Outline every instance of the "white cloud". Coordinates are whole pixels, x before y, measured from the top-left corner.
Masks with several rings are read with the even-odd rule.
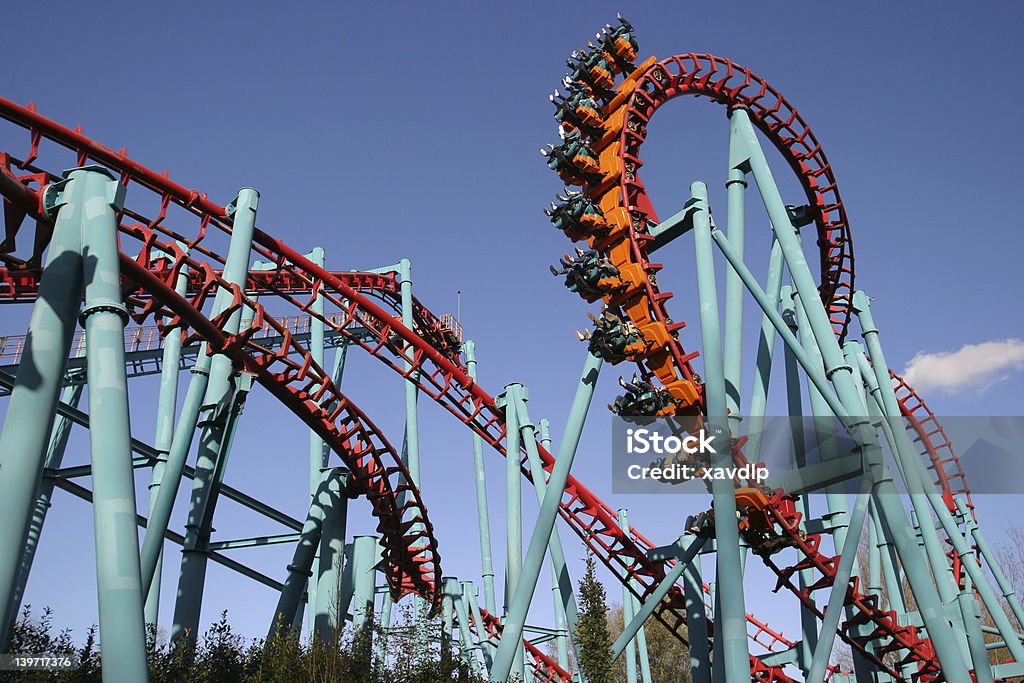
[[[913,357],[901,374],[912,387],[923,392],[933,390],[949,393],[965,389],[985,390],[994,383],[1005,380],[1014,372],[1024,369],[1024,339],[1006,339],[966,345],[957,351],[930,353],[920,352]]]

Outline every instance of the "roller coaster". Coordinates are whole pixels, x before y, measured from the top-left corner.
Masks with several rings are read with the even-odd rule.
[[[568,59],[570,72],[552,96],[559,141],[541,151],[565,187],[544,212],[575,248],[551,271],[594,310],[592,328],[578,334],[586,353],[571,409],[556,449],[546,420],[532,422],[526,388],[514,383],[493,394],[477,383],[475,349],[451,315],[437,315],[413,295],[408,260],[370,272],[328,271],[322,248],[301,254],[256,222],[260,193],[245,187],[225,206],[26,106],[1,98],[0,192],[4,199],[0,303],[32,305],[27,334],[0,337],[0,385],[7,400],[0,455],[0,644],[21,602],[55,488],[92,502],[104,681],[146,681],[146,623],[155,621],[165,541],[182,546],[171,639],[196,638],[209,561],[270,587],[279,599],[266,607],[269,634],[301,630],[307,609],[310,637],[329,639],[350,620],[354,633],[390,623],[393,604],[409,599],[419,618],[441,617],[443,639],[475,671],[494,680],[573,681],[570,659],[578,613],[557,523],[576,534],[622,584],[626,627],[611,649],[626,660],[628,681],[651,681],[644,624],[653,616],[689,647],[693,681],[994,681],[1024,678],[1024,612],[980,531],[964,470],[941,425],[920,396],[887,366],[868,296],[855,283],[850,221],[824,148],[795,108],[763,78],[726,58],[695,53],[640,60],[633,27],[621,17]],[[679,535],[656,545],[570,473],[601,370],[606,365],[631,367],[609,409],[621,416],[671,417],[730,439],[706,467],[757,463],[773,370],[785,366],[784,389],[793,413],[837,420],[856,446],[850,453],[822,451],[823,463],[805,466],[800,489],[744,480],[711,482],[712,505],[694,513]],[[685,96],[709,100],[728,113],[727,227],[716,226],[705,183],[696,181],[681,211],[660,219],[640,177],[647,124],[666,101]],[[441,406],[471,434],[481,555],[480,583],[446,575],[427,505],[444,505],[419,488],[418,396]],[[293,517],[224,482],[232,441],[246,397],[257,386],[309,427],[310,483],[304,518]],[[362,351],[395,373],[406,394],[406,424],[400,448],[339,388],[347,351]],[[673,294],[660,287],[654,252],[685,237],[693,240],[699,336],[671,313]],[[788,637],[746,610],[743,585],[745,566],[759,559],[777,578],[776,590],[793,596],[802,634]],[[504,606],[496,594],[483,459],[487,447],[506,459]],[[280,535],[221,540],[212,526],[221,499],[230,499],[281,525]],[[160,375],[157,405],[130,405],[156,417],[156,439],[149,445],[130,434],[128,378]],[[294,544],[293,561],[276,578],[230,558],[229,549],[274,543]],[[771,230],[763,280],[750,266],[746,195],[756,188]],[[555,626],[539,630],[526,624],[546,558],[552,575]],[[377,533],[346,540],[347,500],[366,497]],[[89,428],[91,465],[62,466],[72,427]],[[169,528],[174,503],[185,478],[193,482],[184,532]],[[803,195],[784,201],[765,149],[792,174]],[[524,544],[521,499],[524,478],[537,495],[537,521]],[[746,304],[763,314],[756,341],[742,334]],[[740,402],[745,347],[753,354],[750,398]],[[136,478],[150,474],[147,514],[137,510]],[[852,671],[833,662],[837,638],[852,648]],[[863,481],[854,497],[836,483],[855,474]],[[714,581],[702,577],[701,555],[714,559]],[[911,493],[894,496],[897,478]]]

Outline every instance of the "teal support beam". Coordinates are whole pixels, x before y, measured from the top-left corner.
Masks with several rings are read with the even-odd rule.
[[[315,575],[319,577],[315,598],[314,619],[312,625],[314,636],[325,645],[334,642],[344,623],[345,615],[338,606],[340,599],[340,581],[343,565],[349,495],[348,486],[348,471],[342,470],[344,474],[340,477],[331,477],[332,484],[326,492],[328,499],[322,502],[324,516],[317,555],[314,561],[320,565]],[[315,582],[311,577],[310,586]]]
[[[154,440],[154,448],[159,455],[153,467],[149,489],[149,514],[151,518],[156,506],[168,458],[173,441],[178,391],[178,378],[184,335],[182,330],[176,330],[164,337],[161,364],[161,373]],[[161,543],[157,556],[152,581],[143,585],[147,590],[145,609],[146,622],[155,626],[158,622],[162,567],[163,548]],[[181,267],[175,283],[175,291],[180,295],[185,296],[188,283],[188,265]]]
[[[602,360],[588,352],[579,384],[577,388],[553,469],[548,480],[546,492],[531,539],[517,588],[508,611],[502,635],[492,668],[491,678],[498,681],[506,681],[511,673],[517,649],[522,646],[522,636],[527,613],[538,581],[546,549],[549,543],[565,488],[593,396]]]
[[[11,604],[12,611],[7,620],[9,622],[17,618],[28,582],[45,519],[51,506],[55,482],[53,478],[44,475],[39,487],[25,540],[25,546]],[[60,468],[73,422],[68,416],[61,415],[59,411],[51,434],[45,461],[45,471]],[[83,393],[84,383],[65,387],[62,391],[58,405],[65,404],[77,407]],[[85,348],[84,343],[79,350],[84,353]]]
[[[872,456],[866,454],[865,471],[860,490],[850,517],[849,530],[844,543],[840,548],[840,560],[835,571],[835,575],[821,627],[817,643],[806,678],[809,681],[824,681],[826,669],[829,664],[843,609],[849,590],[849,584],[853,575],[861,531],[864,524],[876,476],[884,476],[880,471],[881,461],[876,450],[875,455],[878,459],[873,462],[866,459]],[[858,679],[867,681],[867,676],[858,673]]]
[[[767,316],[763,316],[759,338],[754,378],[749,408],[749,418],[747,431],[748,441],[744,451],[750,462],[759,462],[763,428],[766,414],[768,393],[773,362],[776,330]],[[766,295],[769,301],[779,302],[783,272],[783,260],[781,248],[773,236],[769,260],[769,267],[766,285]],[[740,276],[730,267],[730,272]]]
[[[853,385],[850,366],[846,365],[826,311],[822,305],[809,305],[819,295],[800,241],[792,226],[788,213],[779,193],[746,111],[734,108],[731,116],[738,119],[750,157],[749,163],[798,294],[806,306],[811,329],[822,355],[826,370],[838,394],[835,406],[828,406],[842,419],[856,441],[864,447],[877,447],[876,437],[864,421],[852,419],[845,406],[856,406],[859,399],[857,389]],[[883,478],[879,481],[876,499],[881,514],[890,522],[893,538],[921,610],[922,618],[934,645],[945,675],[950,683],[968,683],[970,677],[955,634],[949,622],[928,568],[918,552],[915,538],[892,482]],[[724,245],[733,251],[725,238],[716,231],[715,240],[734,266],[743,261],[734,255],[730,258]],[[756,299],[756,281],[750,282],[741,273],[744,283]],[[829,401],[826,385],[818,387],[819,378],[815,377],[815,385]],[[807,363],[805,371],[814,365]]]
[[[387,643],[389,635],[388,629],[390,629],[393,604],[389,594],[385,593],[382,602],[382,615],[380,621],[380,630],[374,641],[374,670],[379,671],[386,666]]]
[[[626,678],[627,683],[637,683],[637,652],[635,647],[636,638],[627,642],[625,648],[626,660],[625,664]],[[623,615],[623,622],[624,626],[632,620],[635,610],[633,599],[634,598],[627,581],[624,581],[622,587]],[[617,520],[622,531],[628,534],[629,530],[627,511],[620,508],[617,512]],[[644,632],[642,624],[637,633],[637,639],[643,636]]]
[[[462,586],[462,598],[466,605],[476,627],[478,646],[483,657],[483,664],[485,671],[490,671],[490,664],[494,660],[495,646],[486,635],[486,631],[483,627],[483,617],[480,611],[480,605],[476,597],[476,585],[469,581],[463,581]]]
[[[506,563],[504,600],[506,616],[516,590],[523,565],[522,544],[521,446],[522,440],[519,428],[519,416],[515,404],[514,393],[522,385],[510,384],[505,386],[505,393],[497,398],[497,407],[504,410],[506,434],[505,486],[506,500]],[[519,673],[525,670],[525,649],[521,642],[516,651],[512,670]]]
[[[413,484],[420,486],[420,461],[417,399],[418,401],[418,372],[413,372],[414,360],[410,349],[404,361],[405,370],[409,373],[405,386],[405,445],[404,454],[407,467]],[[413,295],[412,290],[411,262],[404,258],[399,261],[397,270],[399,278],[402,324],[411,330],[415,328]],[[419,596],[413,598],[417,628],[418,653],[426,650],[426,604]]]
[[[355,639],[364,639],[365,647],[369,648],[371,644],[374,609],[374,600],[376,584],[377,568],[381,560],[381,550],[378,540],[375,536],[362,535],[354,538],[352,546],[352,571],[353,593],[352,603],[353,631]]]
[[[454,609],[453,594],[449,582],[453,580],[449,577],[443,577],[442,582],[441,620],[440,651],[441,661],[446,664],[451,660],[452,642],[452,638],[454,630]]]
[[[494,580],[495,574],[493,564],[489,521],[488,498],[482,440],[475,432],[472,439],[475,487],[483,585],[485,607],[490,614],[497,614]],[[468,374],[475,382],[478,375],[475,343],[469,339],[463,343],[463,351],[465,355]]]
[[[707,541],[706,537],[686,536],[681,536],[676,543],[680,551],[676,562],[648,598],[634,615],[631,621],[625,624],[623,632],[612,645],[612,654],[613,660],[618,658],[646,621],[653,613],[660,602],[668,593],[687,567],[696,557]]]
[[[743,325],[743,284],[736,271],[729,267],[726,272],[725,293],[724,361],[724,373],[726,389],[726,404],[729,411],[729,431],[733,434],[740,434]],[[734,159],[732,140],[734,136],[730,129],[730,167],[726,184],[727,198],[727,225],[729,238],[741,259],[744,255],[745,231],[745,196],[747,185],[744,161],[741,153],[738,159]]]
[[[575,634],[578,617],[578,608],[560,537],[556,528],[552,532],[548,550],[552,573],[552,582],[553,610],[555,618],[556,630],[561,631],[561,635],[556,636],[556,650],[560,645],[567,650],[567,634]],[[526,402],[527,398],[526,388],[521,385],[510,385],[508,392],[509,399],[516,407],[521,438],[526,450],[531,474],[540,473],[532,477],[538,505],[542,504],[547,488],[546,477],[537,446],[535,428],[530,418]],[[578,658],[580,654],[573,639],[573,645]]]
[[[209,541],[218,490],[223,478],[235,422],[244,400],[231,360],[221,353],[211,358],[209,379],[202,409],[203,425],[196,460],[195,474],[186,529],[171,636],[172,642],[184,638],[192,644],[198,635],[207,564],[206,545]],[[248,274],[251,247],[260,193],[250,188],[242,188],[227,210],[232,220],[232,233],[223,273],[226,282],[243,286]],[[238,334],[243,313],[236,309],[223,325],[227,334]],[[233,297],[230,291],[222,288],[217,293],[213,309],[222,311]]]
[[[1012,585],[1007,579],[1000,566],[999,559],[995,556],[977,524],[973,522],[973,518],[965,502],[958,498],[956,504],[960,512],[968,522],[969,532],[986,564],[992,573],[1003,596],[1013,613],[1020,627],[1024,629],[1024,614],[1019,600]]]
[[[81,215],[82,243],[85,283],[85,301],[81,315],[87,339],[87,372],[89,407],[93,428],[89,431],[92,468],[94,518],[101,655],[104,683],[148,681],[144,601],[139,560],[134,473],[132,459],[128,392],[124,356],[124,327],[130,317],[122,300],[116,212],[122,209],[124,187],[105,170],[96,167],[72,170],[64,190],[68,204],[76,204],[75,213]]]
[[[54,421],[56,407],[72,342],[83,289],[83,267],[81,255],[81,202],[71,202],[66,185],[61,210],[56,217],[53,234],[47,252],[39,292],[28,323],[27,341],[0,434],[0,498],[3,502],[4,514],[0,515],[0,618],[10,615],[15,608],[13,599],[23,554],[23,545],[32,514]],[[10,623],[5,617],[0,623],[0,651],[5,651]]]
[[[727,389],[724,367],[711,234],[711,217],[707,202],[707,188],[703,183],[697,182],[691,185],[692,204],[696,209],[693,215],[693,225],[700,310],[702,349],[704,356],[704,383],[708,422],[705,429],[717,434],[716,443],[729,443],[727,416]],[[746,680],[750,675],[743,587],[743,575],[738,526],[731,522],[715,525],[717,571],[715,584],[729,592],[730,599],[722,601],[714,622],[715,634],[715,660],[721,652],[722,674],[727,680]],[[735,487],[732,481],[717,478],[712,481],[713,504],[717,520],[734,520],[736,513]],[[717,468],[727,468],[733,463],[730,449],[718,449],[710,463]]]
[[[456,578],[444,578],[443,583],[444,597],[450,597],[455,612],[460,634],[460,659],[469,666],[471,672],[475,675],[482,675],[479,659],[476,654],[479,648],[472,640],[469,616],[466,603],[464,599],[463,586]]]
[[[699,554],[693,557],[683,568],[683,588],[689,640],[691,676],[693,683],[711,683],[712,671],[707,624],[708,626],[702,576],[701,561]],[[633,616],[640,610],[638,603]]]
[[[324,312],[324,297],[322,291],[322,281],[314,284],[315,295],[311,304],[309,321],[310,329],[309,349],[311,358],[319,367],[324,368],[325,351],[324,347],[325,325],[322,319]],[[308,609],[308,622],[315,630],[318,617],[324,626],[330,615],[322,615],[319,611],[320,603],[317,598],[320,582],[327,584],[338,581],[330,566],[325,569],[332,576],[324,576],[322,572],[325,568],[318,556],[314,561],[315,572],[307,587]],[[321,479],[321,471],[327,464],[325,441],[311,428],[308,433],[309,443],[309,494],[311,498],[315,496]],[[322,247],[314,247],[307,256],[316,266],[325,267],[325,253]]]
[[[568,671],[569,667],[568,647],[569,641],[575,631],[575,624],[578,617],[574,617],[572,629],[568,626],[567,611],[576,612],[577,608],[572,588],[572,584],[565,564],[563,550],[561,565],[565,570],[558,570],[558,561],[553,551],[552,556],[553,569],[555,576],[552,584],[553,608],[555,619],[555,627],[559,634],[556,638],[556,655],[559,666]],[[539,422],[541,444],[550,454],[552,441],[550,430],[550,421],[542,418]],[[568,583],[571,604],[567,604],[564,600],[566,592],[562,588],[562,582]],[[532,457],[536,455],[539,464],[539,456],[535,447],[531,448],[527,440],[528,452]],[[543,501],[543,493],[538,488],[539,503]],[[557,530],[553,533],[554,537],[559,539]],[[531,460],[531,471],[535,461]],[[546,479],[544,491],[546,490]]]
[[[312,574],[314,560],[323,530],[323,526],[327,511],[347,490],[349,472],[343,468],[331,468],[323,471],[317,494],[312,500],[290,563],[287,568],[288,573],[281,591],[268,633],[268,641],[276,636],[292,633],[296,621],[301,622],[302,599],[308,579]],[[344,619],[347,605],[340,610],[340,619]]]

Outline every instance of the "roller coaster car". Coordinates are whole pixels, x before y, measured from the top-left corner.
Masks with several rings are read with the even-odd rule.
[[[740,532],[752,531],[764,533],[773,530],[773,524],[766,510],[769,500],[768,496],[761,488],[746,486],[736,487],[736,499],[737,509],[742,515],[739,526]]]
[[[590,317],[595,324],[595,328],[592,332],[588,330],[585,335],[580,335],[581,340],[589,340],[589,351],[613,365],[642,355],[647,350],[648,346],[638,327],[631,321],[611,310],[606,308],[600,318],[595,318],[591,313]]]
[[[565,286],[571,291],[579,294],[589,302],[593,302],[601,298],[606,290],[607,282],[611,281],[618,282],[618,270],[606,257],[602,257],[598,251],[591,249],[585,251],[577,247],[576,252],[576,258],[566,253],[560,260],[561,270],[551,266],[551,273],[556,276],[565,275]]]
[[[563,204],[551,203],[550,208],[544,209],[545,213],[551,220],[555,227],[563,231],[571,240],[580,241],[585,239],[592,234],[599,234],[608,229],[608,224],[600,208],[592,202],[581,192],[574,192],[567,188],[565,196],[561,195],[556,196]]]
[[[548,150],[541,149],[542,155],[546,156],[548,167],[557,172],[562,181],[568,185],[581,185],[593,182],[600,178],[598,157],[583,141],[579,130],[567,132],[561,145],[557,147],[550,145]]]
[[[620,415],[637,416],[663,416],[672,414],[675,407],[675,401],[666,389],[659,387],[655,387],[649,382],[639,378],[634,374],[631,383],[620,377],[619,384],[626,390],[625,394],[616,398],[613,404],[609,404],[609,408],[612,412]]]
[[[593,139],[600,138],[604,131],[603,127],[605,122],[599,107],[588,88],[572,89],[565,98],[556,90],[549,98],[556,107],[555,118],[566,132],[579,130]]]
[[[603,31],[598,36],[605,50],[612,55],[620,69],[625,71],[630,68],[638,53],[638,44],[633,34],[633,28],[627,20],[619,16],[620,26],[606,25]]]

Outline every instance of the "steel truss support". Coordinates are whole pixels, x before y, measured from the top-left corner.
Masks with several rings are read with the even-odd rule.
[[[627,683],[637,683],[637,661],[639,658],[640,678],[645,683],[651,683],[651,677],[650,666],[645,632],[642,624],[637,632],[636,637],[627,644],[626,655],[626,663]],[[639,608],[639,601],[632,591],[638,590],[638,584],[633,578],[623,582],[622,592],[623,602],[623,624],[628,623]],[[617,517],[620,528],[627,535],[631,533],[628,521],[628,511],[624,508],[620,508],[617,512]],[[636,646],[634,650],[634,641]]]
[[[203,406],[202,430],[196,461],[196,469],[183,549],[171,637],[174,642],[183,638],[194,644],[198,634],[207,564],[206,545],[209,541],[219,485],[223,480],[235,427],[248,389],[246,378],[236,376],[229,357],[218,354],[211,359],[210,374]],[[228,283],[244,287],[249,268],[249,258],[259,197],[259,193],[250,188],[243,188],[228,209],[233,218],[231,238],[223,276]],[[224,330],[229,334],[238,334],[243,312],[235,309],[224,324]],[[232,299],[231,291],[220,289],[215,300],[215,311],[224,311]]]
[[[735,123],[740,127],[749,155],[749,163],[798,294],[805,304],[810,328],[824,361],[825,373],[802,350],[790,331],[781,321],[748,269],[724,236],[715,229],[713,238],[764,311],[771,317],[779,333],[791,347],[809,379],[822,394],[829,406],[860,446],[867,462],[873,462],[872,450],[877,449],[877,438],[864,418],[858,419],[849,412],[855,410],[860,400],[859,390],[853,384],[850,366],[846,364],[824,307],[816,303],[818,292],[801,245],[771,174],[746,111],[736,108],[731,114]],[[925,562],[918,552],[917,543],[898,498],[897,491],[882,466],[883,473],[876,481],[877,490],[874,499],[883,517],[889,520],[894,542],[921,610],[921,614],[946,676],[951,683],[967,683],[970,678],[957,641]],[[830,379],[839,395],[833,394],[826,376]]]
[[[516,590],[511,602],[491,672],[492,679],[503,681],[507,680],[512,670],[517,649],[522,645],[522,635],[529,606],[537,584],[546,549],[549,544],[562,498],[589,408],[602,362],[600,358],[588,353],[566,425],[565,433],[560,444],[555,464],[547,483],[547,487]],[[518,451],[509,451],[507,458],[518,458]]]

